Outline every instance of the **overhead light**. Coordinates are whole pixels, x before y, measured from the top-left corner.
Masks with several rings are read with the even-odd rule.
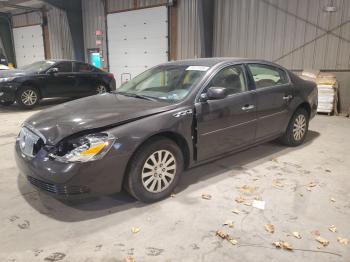
[[[334,5],[334,1],[332,0],[330,0],[326,6],[325,6],[323,10],[326,12],[336,12],[337,10],[336,6]]]

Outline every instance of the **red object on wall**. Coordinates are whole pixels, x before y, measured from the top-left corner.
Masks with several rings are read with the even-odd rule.
[[[103,34],[104,33],[100,30],[96,30],[96,36],[102,36]]]
[[[101,46],[102,45],[102,41],[100,40],[96,40],[96,46]]]

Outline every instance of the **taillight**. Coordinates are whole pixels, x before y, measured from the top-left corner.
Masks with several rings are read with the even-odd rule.
[[[114,78],[114,74],[112,73],[108,73],[107,76],[111,78]]]

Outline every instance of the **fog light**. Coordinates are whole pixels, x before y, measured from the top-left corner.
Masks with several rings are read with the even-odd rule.
[[[3,96],[4,92],[0,92],[0,97]]]

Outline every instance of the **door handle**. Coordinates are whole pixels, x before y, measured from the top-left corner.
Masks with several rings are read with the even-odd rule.
[[[248,104],[244,106],[243,105],[242,110],[246,111],[247,110],[253,109],[256,107],[253,105],[248,105]]]
[[[283,100],[287,100],[288,101],[294,97],[291,95],[285,95],[283,98]]]

